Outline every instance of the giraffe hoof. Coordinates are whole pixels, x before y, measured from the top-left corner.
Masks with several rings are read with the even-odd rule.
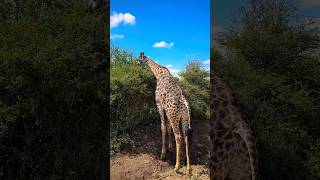
[[[161,154],[160,159],[160,160],[164,160],[165,158],[165,154]]]
[[[173,150],[172,149],[172,145],[169,145],[168,148],[169,151]]]
[[[173,171],[177,173],[180,168],[178,167],[180,166],[175,166],[175,167]]]
[[[190,178],[191,176],[191,168],[189,166],[187,169],[187,173],[189,176]]]

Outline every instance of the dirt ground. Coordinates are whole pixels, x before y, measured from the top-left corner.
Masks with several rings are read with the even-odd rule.
[[[193,120],[192,123],[193,133],[191,155],[192,172],[190,177],[186,172],[186,167],[185,146],[182,147],[182,158],[181,162],[183,166],[178,173],[172,173],[175,163],[175,147],[174,136],[172,139],[174,147],[172,151],[167,151],[166,160],[160,160],[161,146],[161,134],[160,125],[156,127],[140,127],[134,135],[135,139],[135,146],[133,147],[127,148],[120,153],[112,154],[110,160],[110,164],[111,172],[110,176],[111,180],[119,180],[152,179],[181,180],[183,179],[202,180],[209,180],[208,159],[210,125],[208,120]]]

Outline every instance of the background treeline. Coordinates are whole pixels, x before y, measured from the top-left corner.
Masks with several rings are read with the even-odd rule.
[[[145,64],[139,64],[136,57],[131,53],[116,46],[111,46],[110,75],[110,104],[111,134],[110,142],[112,151],[119,151],[125,145],[129,144],[134,145],[134,137],[132,136],[135,129],[140,126],[148,126],[159,125],[160,119],[155,103],[155,99],[156,79],[149,67]],[[204,69],[199,61],[189,61],[185,70],[179,73],[180,78],[175,78],[184,92],[189,102],[191,109],[191,114],[193,119],[209,120],[209,71]]]
[[[107,127],[106,106],[107,72],[107,53],[101,53],[101,35],[103,31],[98,22],[99,8],[90,1],[72,0],[74,1],[50,0],[8,0],[0,2],[0,144],[0,179],[103,179],[103,161],[106,151],[106,137]]]
[[[280,180],[320,179],[320,75],[319,36],[320,23],[311,25],[313,19],[305,19],[299,15],[299,8],[290,0],[251,0],[249,6],[239,10],[232,30],[220,34],[217,39],[222,46],[211,51],[216,63],[218,74],[231,84],[242,108],[246,112],[253,124],[256,131],[261,179]]]

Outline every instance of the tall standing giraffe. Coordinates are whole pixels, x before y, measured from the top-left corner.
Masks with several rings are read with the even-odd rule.
[[[189,106],[187,101],[181,89],[176,82],[174,78],[166,67],[161,66],[156,63],[149,58],[145,56],[142,51],[139,58],[140,62],[144,62],[147,63],[157,80],[157,84],[155,94],[155,99],[158,110],[161,120],[162,144],[161,159],[164,159],[166,154],[166,132],[168,129],[168,139],[169,143],[168,147],[170,151],[172,149],[171,134],[172,129],[175,137],[176,145],[176,162],[175,166],[174,171],[178,171],[180,166],[181,152],[182,138],[184,138],[186,148],[187,166],[187,170],[189,174],[191,170],[190,165],[190,146],[191,142],[192,130],[190,122],[190,115]],[[168,122],[165,121],[164,115],[167,115]]]
[[[211,70],[211,106],[211,122],[212,130],[210,136],[212,145],[210,151],[210,176],[212,180],[255,180],[257,177],[257,163],[255,139],[254,134],[247,119],[241,112],[231,88],[221,79],[216,75],[215,66]]]

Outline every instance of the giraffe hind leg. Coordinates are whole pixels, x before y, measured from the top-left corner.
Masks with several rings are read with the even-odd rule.
[[[182,137],[183,133],[182,133],[180,128],[179,127],[180,121],[179,116],[171,115],[172,116],[168,116],[169,120],[171,123],[175,138],[176,146],[176,162],[174,170],[176,172],[178,171],[180,167],[181,153]]]
[[[171,122],[167,122],[167,126],[168,138],[168,150],[171,151],[172,149],[172,127],[170,123]]]
[[[160,159],[163,160],[165,158],[166,154],[166,128],[164,115],[164,111],[160,103],[158,102],[157,101],[157,106],[160,116],[161,120],[161,124],[162,140],[162,147]]]
[[[166,153],[166,127],[164,122],[162,121],[161,122],[162,139],[162,147],[160,159],[162,160],[165,159]]]
[[[187,163],[187,172],[190,176],[191,174],[190,157],[191,148],[192,144],[192,135],[193,131],[191,127],[189,127],[189,120],[187,116],[182,116],[182,121],[181,121],[183,133],[185,143]]]
[[[191,169],[190,164],[190,153],[189,149],[190,151],[189,146],[189,140],[188,136],[185,136],[185,141],[186,151],[187,165],[187,172],[190,176]]]
[[[175,166],[174,171],[178,171],[180,167],[181,153],[181,145],[182,143],[181,138],[181,134],[179,133],[175,135],[176,147],[176,162]]]

